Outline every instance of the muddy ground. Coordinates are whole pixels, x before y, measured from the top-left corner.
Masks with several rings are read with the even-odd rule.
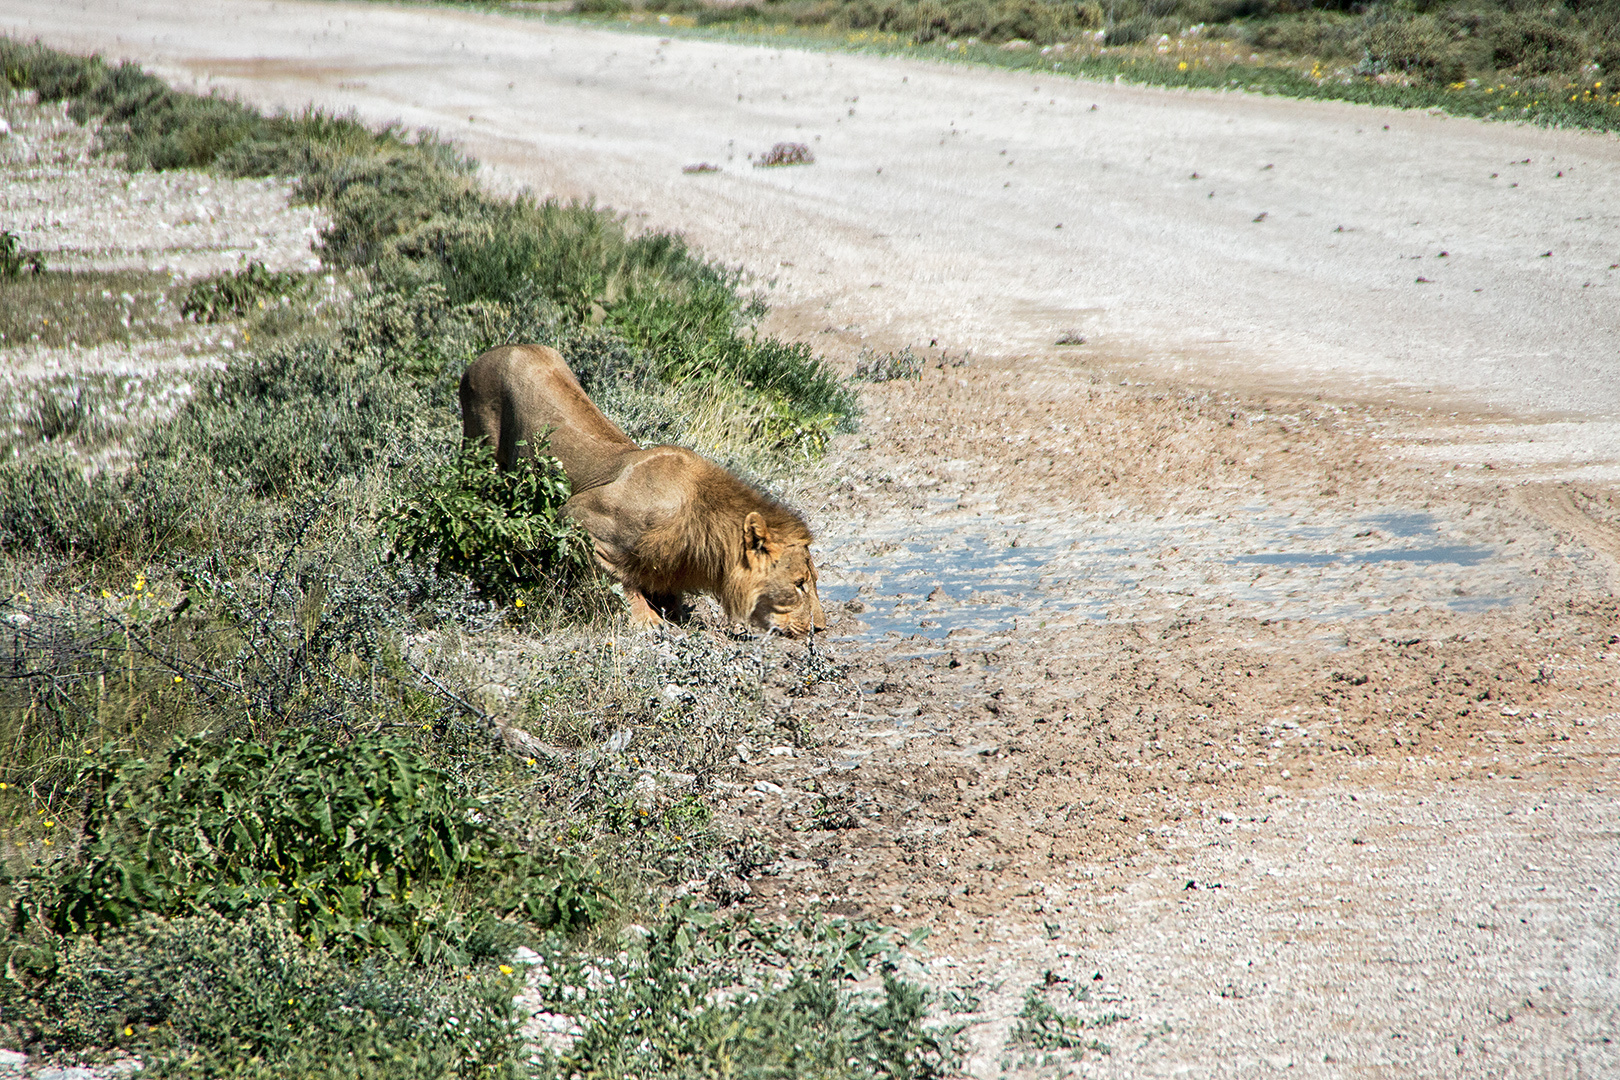
[[[755,883],[759,904],[791,908],[807,903],[931,927],[937,979],[981,1010],[965,1014],[978,1076],[1008,1068],[1083,1075],[1249,1075],[1280,1067],[1312,1075],[1603,1075],[1615,1069],[1617,849],[1614,740],[1620,710],[1614,552],[1586,542],[1612,533],[1620,508],[1609,489],[1554,486],[1523,489],[1400,460],[1388,436],[1414,433],[1417,416],[1318,401],[1252,400],[1174,387],[1122,386],[1100,365],[1012,359],[926,369],[921,381],[872,387],[866,428],[833,456],[825,591],[847,597],[828,652],[850,667],[848,695],[803,697],[782,686],[780,708],[803,722],[806,748],[757,758],[732,808],[788,851],[787,874]],[[1004,1044],[1011,1016],[1047,971],[1109,1051],[1035,1055]],[[1109,538],[1096,559],[1074,561],[1064,549],[1100,532]],[[1021,550],[1047,572],[1020,572]]]
[[[1000,338],[979,331],[1023,302],[1004,296],[980,311],[940,309],[931,335],[927,267],[886,292],[872,288],[871,259],[898,255],[765,199],[737,248],[762,243],[759,271],[792,269],[791,243],[817,247],[823,262],[784,283],[769,329],[810,342],[852,371],[864,348],[916,347],[921,377],[868,385],[864,423],[790,492],[816,524],[832,630],[813,644],[843,675],[807,687],[784,665],[768,690],[780,740],[740,747],[722,815],[731,828],[761,832],[781,854],[737,898],[765,912],[816,908],[932,930],[922,971],[963,1033],[971,1075],[1620,1076],[1620,781],[1614,756],[1620,728],[1620,501],[1609,486],[1616,454],[1581,449],[1602,418],[1526,416],[1455,395],[1311,392],[1309,372],[1271,378],[1275,350],[1237,346],[1202,368],[1199,350],[1131,340],[1113,314],[1080,326],[1088,344],[1054,347],[1048,307]],[[1077,1025],[1067,1047],[1008,1039],[1031,990]],[[662,226],[704,198],[629,177]],[[1572,345],[1555,386],[1567,399],[1583,376],[1609,394],[1613,382]],[[1611,343],[1604,322],[1568,317],[1560,341]],[[300,78],[342,97],[337,65]],[[280,67],[264,75],[270,98],[292,93]],[[1446,320],[1432,313],[1404,326],[1419,337]],[[145,50],[174,62],[174,38]],[[29,236],[46,243],[56,226],[46,219]],[[44,362],[14,350],[8,364]]]

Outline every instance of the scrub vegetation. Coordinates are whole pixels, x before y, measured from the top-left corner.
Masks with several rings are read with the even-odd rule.
[[[233,344],[221,369],[189,369],[187,389],[149,409],[139,376],[58,374],[12,390],[0,479],[5,681],[0,688],[0,898],[10,913],[1,941],[0,1036],[6,1045],[78,1060],[132,1052],[150,1076],[929,1077],[950,1068],[950,1039],[926,1024],[923,992],[895,975],[904,943],[877,925],[811,918],[782,926],[725,911],[777,857],[756,838],[719,828],[706,801],[747,737],[781,739],[762,704],[765,668],[786,665],[801,685],[841,677],[821,656],[713,634],[625,639],[612,594],[590,570],[582,537],[558,512],[568,487],[549,458],[511,475],[460,449],[455,385],[466,362],[494,344],[538,341],[561,349],[596,400],[637,439],[683,441],[760,476],[813,456],[854,419],[854,391],[805,348],[758,334],[763,305],[737,273],[704,260],[673,234],[638,233],[598,206],[491,196],[475,183],[473,163],[434,138],[312,112],[268,117],[229,99],[177,92],[141,71],[0,38],[4,92],[64,104],[125,167],[295,177],[299,197],[326,210],[323,278],[251,266],[208,280],[52,271],[10,243],[0,287],[0,348],[74,348],[204,334]]]
[[[1507,0],[1147,0],[760,0],[740,4],[687,0],[578,0],[574,11],[591,18],[657,24],[663,33],[671,28],[967,60],[1006,66],[1173,86],[1238,89],[1402,107],[1440,108],[1461,115],[1613,130],[1620,126],[1620,3],[1613,1],[1535,3]]]

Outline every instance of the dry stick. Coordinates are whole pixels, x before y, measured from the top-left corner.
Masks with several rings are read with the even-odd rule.
[[[404,657],[406,665],[428,684],[443,698],[464,711],[469,715],[493,728],[505,748],[515,756],[525,759],[544,758],[556,761],[566,760],[566,754],[541,742],[528,732],[513,726],[467,701],[408,658]]]

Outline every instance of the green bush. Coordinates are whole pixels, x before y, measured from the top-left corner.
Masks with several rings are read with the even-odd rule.
[[[21,277],[24,273],[43,274],[46,268],[46,260],[42,253],[30,251],[23,247],[21,238],[9,230],[0,231],[0,280],[13,280]]]
[[[465,446],[458,456],[405,497],[383,520],[383,526],[401,555],[431,564],[439,574],[465,574],[487,595],[506,602],[528,589],[584,582],[592,573],[591,542],[581,528],[562,513],[572,490],[560,463],[543,451],[520,460],[515,469],[500,470],[493,449],[481,442]]]
[[[1465,73],[1465,65],[1454,44],[1431,16],[1391,16],[1375,20],[1364,36],[1365,56],[1360,70],[1364,73],[1402,72],[1429,84],[1447,84],[1462,78]]]
[[[1514,13],[1499,21],[1490,32],[1491,62],[1497,69],[1527,76],[1541,76],[1575,73],[1593,53],[1580,36],[1546,19],[1522,13]]]
[[[609,1078],[651,1077],[688,1080],[724,1075],[744,1080],[881,1077],[897,1080],[930,1080],[956,1074],[955,1031],[925,1027],[926,993],[892,973],[899,953],[881,926],[811,918],[778,927],[745,918],[728,922],[685,908],[651,930],[639,951],[606,969],[611,978],[591,980],[580,964],[550,960],[540,981],[547,1009],[572,1016],[583,1030],[577,1041],[553,1061],[546,1075]],[[855,993],[849,983],[882,972],[882,995]]]
[[[144,1076],[423,1077],[515,1076],[522,1046],[512,1012],[510,980],[493,973],[470,979],[379,963],[355,964],[311,944],[272,909],[257,908],[231,920],[212,912],[168,919],[147,915],[100,936],[83,935],[63,942],[44,980],[19,980],[16,966],[5,996],[9,1023],[39,1049],[64,1052],[114,1046],[140,1055]]]
[[[243,317],[256,309],[263,310],[268,303],[288,301],[304,281],[302,274],[269,271],[262,262],[254,261],[242,270],[200,280],[190,286],[181,304],[181,314],[198,322],[215,323]]]
[[[398,959],[459,964],[497,950],[504,938],[502,919],[539,929],[583,930],[606,913],[608,902],[574,863],[537,859],[494,836],[450,775],[427,762],[413,744],[394,736],[361,734],[343,746],[314,731],[288,731],[270,741],[182,738],[156,759],[119,752],[84,763],[71,785],[84,801],[77,852],[41,866],[18,885],[17,925],[36,923],[58,935],[74,935],[124,926],[147,914],[174,916],[212,911],[228,917],[269,906],[311,942],[383,950]]]

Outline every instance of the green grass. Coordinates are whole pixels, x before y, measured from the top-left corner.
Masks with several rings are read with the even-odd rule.
[[[0,558],[7,570],[0,693],[0,900],[11,915],[0,937],[0,1042],[72,1060],[132,1051],[150,1076],[933,1077],[950,1068],[950,1038],[927,1027],[925,995],[892,973],[902,945],[874,926],[815,920],[779,927],[665,904],[670,887],[696,881],[720,904],[777,857],[754,836],[718,827],[711,798],[742,740],[777,737],[763,704],[758,645],[693,634],[649,648],[618,633],[602,582],[580,572],[580,538],[556,516],[567,491],[554,467],[505,476],[459,448],[456,383],[466,363],[492,345],[531,340],[561,348],[596,401],[638,439],[682,440],[748,469],[789,468],[854,420],[854,393],[807,350],[757,333],[763,306],[736,272],[709,262],[671,234],[640,234],[598,206],[494,197],[474,184],[472,163],[438,140],[312,113],[267,117],[232,101],[176,92],[141,72],[0,39],[5,79],[100,125],[96,147],[132,169],[193,167],[228,175],[287,175],[330,216],[323,254],[336,284],[254,268],[182,285],[163,277],[19,272],[0,286],[7,335],[46,348],[181,334],[188,350],[210,335],[236,343],[223,370],[176,382],[69,375],[10,387],[9,456],[0,465]],[[524,1045],[511,999],[525,984],[517,946],[548,975],[526,991],[576,1031],[546,1051]],[[818,657],[787,657],[806,681],[839,675]]]
[[[64,348],[71,343],[85,348],[107,343],[126,343],[172,336],[180,326],[178,304],[184,292],[167,273],[150,271],[66,272],[48,270],[0,281],[0,348],[29,344],[50,348]]]
[[[1488,0],[1421,5],[1376,2],[1356,11],[1262,3],[1220,4],[1199,0],[1153,5],[1125,0],[1111,5],[1050,3],[1040,0],[940,3],[935,0],[824,0],[717,6],[697,1],[669,4],[580,9],[579,20],[650,32],[753,43],[886,54],[1172,87],[1235,90],[1402,108],[1438,108],[1455,115],[1610,131],[1620,130],[1620,4],[1554,4],[1532,12]]]

